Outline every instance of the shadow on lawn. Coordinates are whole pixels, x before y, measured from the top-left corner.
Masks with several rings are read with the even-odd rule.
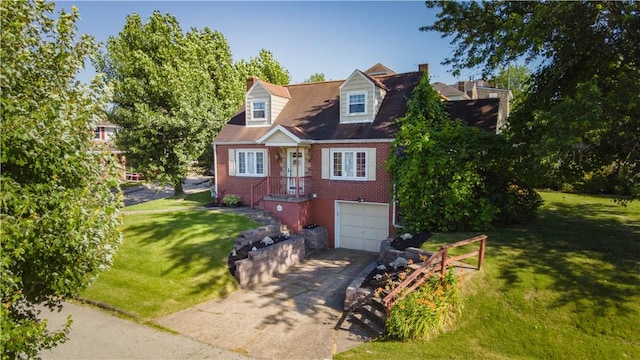
[[[189,282],[206,274],[203,278],[193,283],[194,288],[191,294],[198,294],[204,291],[217,291],[216,296],[223,296],[228,294],[228,290],[235,287],[234,281],[227,270],[227,257],[231,250],[234,238],[238,235],[239,231],[253,227],[254,223],[251,219],[240,215],[232,214],[222,214],[203,211],[178,211],[169,213],[148,214],[146,221],[139,225],[127,226],[127,232],[141,238],[138,243],[142,246],[161,246],[168,256],[171,265],[163,270],[162,276],[174,273],[191,273]]]
[[[514,286],[521,285],[523,273],[544,274],[551,277],[551,287],[559,296],[552,301],[551,306],[561,307],[571,303],[575,304],[579,312],[590,312],[596,316],[637,314],[633,304],[640,295],[640,273],[639,269],[640,249],[640,226],[631,224],[620,215],[620,208],[615,209],[619,205],[587,204],[571,204],[555,202],[549,202],[536,221],[523,230],[515,229],[504,233],[505,240],[498,237],[491,238],[487,256],[500,256],[510,260],[503,261],[500,277],[506,281],[505,291]]]

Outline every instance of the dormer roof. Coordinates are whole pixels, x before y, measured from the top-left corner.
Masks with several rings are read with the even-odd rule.
[[[259,84],[261,86],[266,90],[272,95],[277,96],[284,98],[291,99],[291,96],[287,88],[288,87],[273,84],[266,82],[256,78],[256,80],[251,89],[247,92],[250,93],[253,88]]]
[[[384,84],[384,83],[377,78],[369,75],[366,73],[359,70],[355,70],[347,79],[343,81],[343,84],[339,87],[341,88],[346,84],[356,75],[361,75],[371,82],[374,85],[380,88],[385,90],[389,90]]]

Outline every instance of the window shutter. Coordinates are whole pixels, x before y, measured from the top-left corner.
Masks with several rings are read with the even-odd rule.
[[[236,174],[236,168],[235,149],[228,149],[228,166],[229,176],[235,176]]]
[[[367,164],[367,180],[371,181],[375,181],[376,179],[376,148],[371,148],[373,149],[368,149],[367,154],[367,160],[366,158]]]
[[[266,176],[268,175],[270,171],[269,164],[269,157],[268,150],[264,150],[263,152],[262,150],[263,158],[263,173],[259,175]]]
[[[322,171],[321,169],[322,174],[321,175],[322,179],[329,179],[330,169],[330,149],[322,149]]]

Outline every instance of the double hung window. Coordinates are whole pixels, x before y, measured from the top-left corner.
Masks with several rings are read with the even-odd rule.
[[[367,152],[364,150],[333,150],[331,154],[332,163],[331,164],[331,179],[367,180]]]
[[[348,95],[348,115],[361,115],[366,114],[366,92],[359,92],[357,93],[352,93]]]
[[[256,100],[252,102],[252,118],[253,120],[260,119],[265,119],[266,117],[266,101],[262,100]]]
[[[236,152],[237,176],[265,176],[265,150],[238,150]]]

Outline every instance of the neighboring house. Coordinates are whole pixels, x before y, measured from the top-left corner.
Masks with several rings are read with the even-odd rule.
[[[94,142],[103,143],[107,144],[111,143],[112,139],[115,134],[116,130],[116,125],[111,124],[106,122],[101,122],[96,125],[94,132],[94,139],[93,137]]]
[[[446,97],[449,101],[468,100],[473,99],[463,92],[454,87],[445,84],[440,82],[436,82],[431,84],[434,89],[442,96]]]
[[[510,101],[514,99],[511,90],[497,88],[485,80],[472,80],[468,81],[460,81],[453,85],[447,85],[440,82],[436,82],[432,84],[434,88],[440,95],[446,97],[449,101],[468,100],[487,99],[498,98],[500,101],[500,106],[496,128],[496,132],[500,132],[503,126],[507,125],[507,119],[510,113]]]
[[[244,204],[271,212],[295,234],[310,224],[324,225],[329,231],[329,246],[374,251],[378,251],[379,242],[394,232],[395,209],[390,176],[385,165],[397,127],[394,121],[407,113],[407,102],[422,75],[421,71],[398,74],[379,64],[364,72],[356,70],[346,80],[278,86],[253,78],[248,79],[245,103],[225,126],[214,140],[215,188],[220,199],[229,194],[240,195]],[[498,98],[481,101],[458,101],[448,103],[449,112],[472,124],[494,132],[499,108]]]
[[[114,156],[120,166],[121,172],[121,180],[129,181],[133,180],[134,181],[141,180],[141,175],[134,173],[126,173],[126,158],[123,151],[116,149],[114,142],[114,137],[118,126],[105,121],[100,121],[94,129],[93,142],[98,146],[102,147],[107,151]]]

